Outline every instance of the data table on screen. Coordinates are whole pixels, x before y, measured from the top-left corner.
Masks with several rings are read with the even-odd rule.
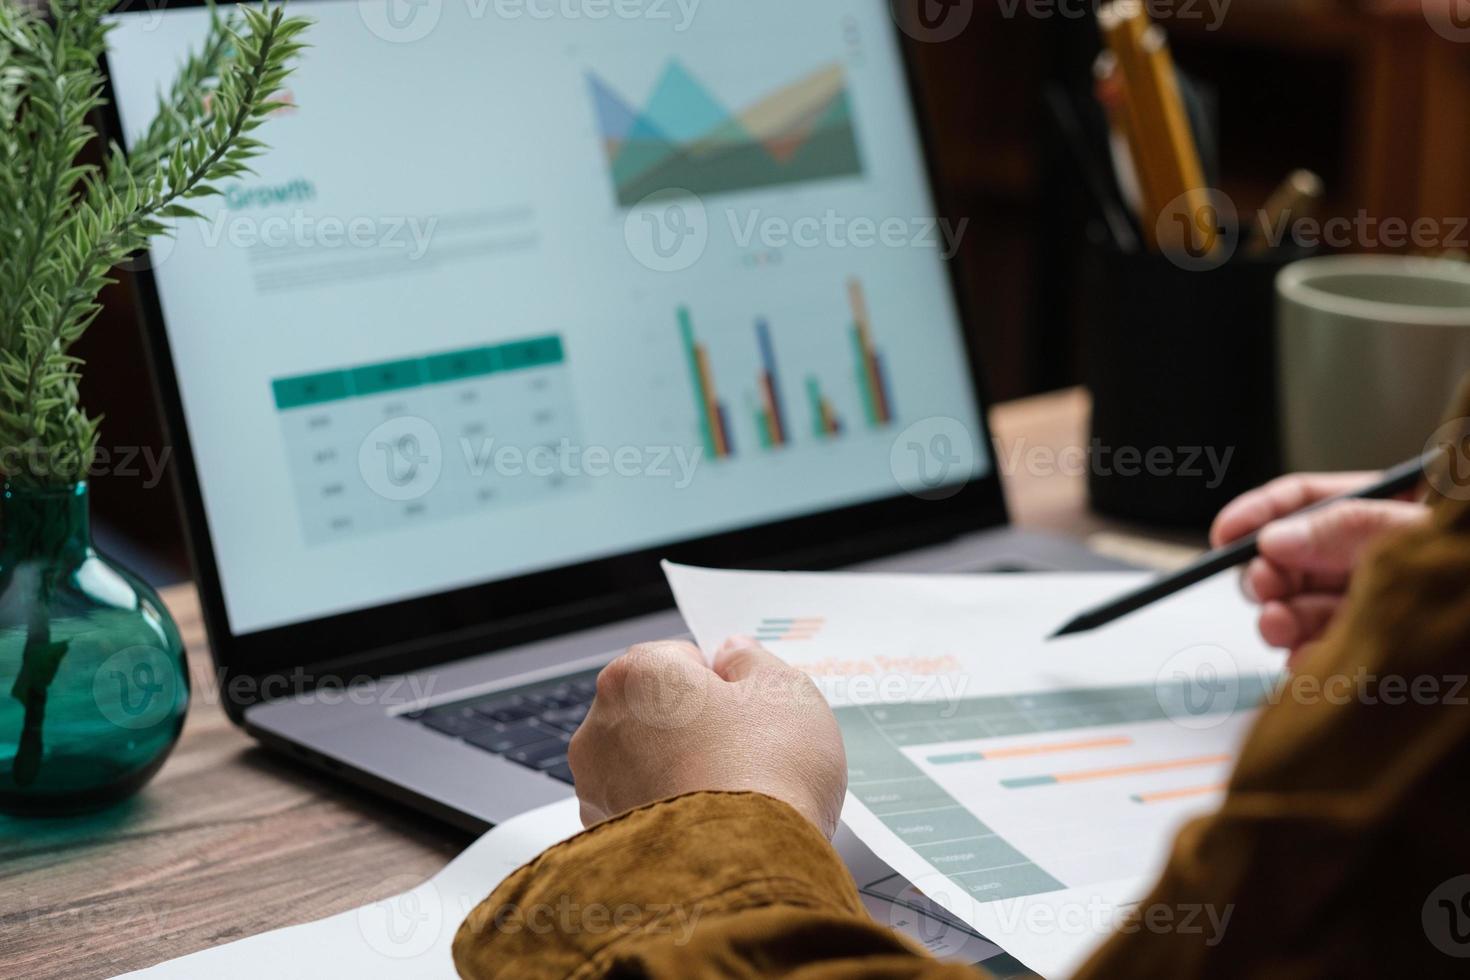
[[[272,385],[304,538],[309,545],[392,530],[480,511],[507,508],[585,486],[576,473],[559,464],[561,446],[578,443],[579,425],[561,337],[548,336],[276,379]]]

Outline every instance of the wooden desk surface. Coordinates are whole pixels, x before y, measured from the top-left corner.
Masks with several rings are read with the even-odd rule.
[[[131,801],[100,815],[75,820],[0,821],[0,973],[14,977],[106,978],[252,934],[337,913],[399,893],[437,870],[470,841],[464,834],[295,766],[263,750],[226,720],[209,679],[208,652],[196,596],[188,585],[164,592],[190,650],[195,695],[182,740],[155,780]],[[999,406],[993,418],[1016,523],[1083,537],[1116,527],[1086,513],[1083,477],[1045,464],[1046,453],[1086,445],[1086,396],[1072,390]]]

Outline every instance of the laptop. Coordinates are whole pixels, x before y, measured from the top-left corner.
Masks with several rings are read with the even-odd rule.
[[[466,0],[292,0],[291,11],[315,20],[285,104],[254,134],[271,149],[132,265],[149,349],[172,444],[192,557],[224,704],[231,718],[266,745],[476,831],[574,792],[565,747],[592,700],[598,669],[632,643],[683,634],[659,560],[727,567],[945,572],[1117,567],[1073,543],[1009,528],[975,349],[950,260],[964,226],[940,221],[905,36],[884,0],[512,4]],[[201,3],[171,3],[116,12],[108,62],[110,127],[125,145],[145,128],[184,53],[204,40],[209,14]]]

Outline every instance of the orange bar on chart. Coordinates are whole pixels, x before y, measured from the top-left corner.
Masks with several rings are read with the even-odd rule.
[[[983,760],[996,760],[1075,751],[1098,748],[1126,747],[1133,744],[1132,738],[1124,736],[1117,736],[1084,740],[987,750],[979,754]]]
[[[849,299],[858,341],[858,355],[861,359],[861,366],[866,384],[866,398],[870,403],[874,423],[885,424],[891,419],[883,380],[879,370],[872,336],[869,316],[861,282],[855,278],[848,282]]]
[[[1132,795],[1131,799],[1135,802],[1142,804],[1147,804],[1212,794],[1223,792],[1226,788],[1226,784],[1221,783],[1191,787]]]
[[[729,448],[727,434],[724,429],[724,422],[719,411],[706,348],[700,343],[695,349],[696,359],[705,397],[705,408],[714,440],[717,458],[729,455]]]
[[[769,428],[771,441],[776,446],[783,446],[787,440],[770,373],[763,373],[761,379],[761,394],[763,407]]]
[[[1232,761],[1232,755],[1224,754],[1136,764],[1092,770],[1004,779],[1000,780],[1002,786],[1013,789],[1121,777],[1213,765]]]

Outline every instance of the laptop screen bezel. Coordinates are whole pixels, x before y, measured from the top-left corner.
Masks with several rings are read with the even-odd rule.
[[[253,632],[235,633],[230,623],[156,280],[145,261],[126,273],[133,286],[156,396],[172,448],[173,469],[196,585],[227,712],[238,721],[246,707],[277,692],[427,667],[669,607],[672,603],[658,560],[725,567],[820,569],[896,553],[1007,523],[1008,516],[986,412],[989,403],[983,381],[975,320],[958,271],[966,253],[963,240],[958,254],[946,261],[948,282],[959,315],[968,374],[980,416],[979,444],[993,451],[987,470],[944,499],[924,499],[901,493],[879,500],[367,608]],[[924,184],[938,215],[951,215],[936,171],[931,126],[921,103],[914,43],[893,23],[903,54],[904,82],[925,165]],[[108,63],[104,57],[103,133],[121,142],[122,134]],[[148,5],[150,11],[204,6],[206,0],[166,0]],[[514,610],[511,614],[487,617],[486,610]],[[261,515],[260,520],[291,519],[291,515]],[[114,12],[128,13],[125,1]]]

